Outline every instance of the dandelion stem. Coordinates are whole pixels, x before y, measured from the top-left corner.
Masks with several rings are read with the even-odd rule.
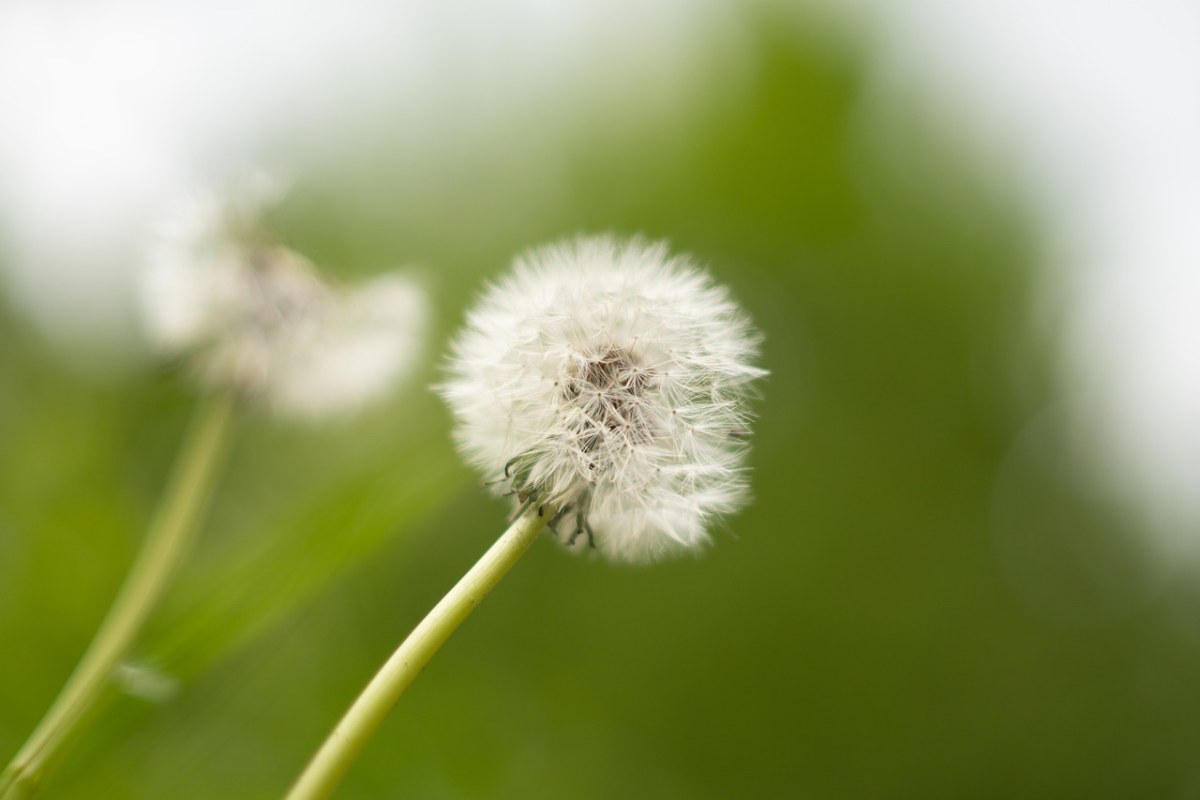
[[[223,394],[204,401],[197,410],[179,452],[175,466],[142,547],[117,596],[86,651],[46,715],[0,777],[0,800],[11,800],[33,796],[53,759],[57,758],[109,684],[116,667],[132,645],[188,549],[213,486],[230,434],[234,399]]]
[[[410,633],[362,692],[329,735],[286,796],[286,800],[316,800],[331,796],[352,764],[407,688],[451,635],[521,557],[553,515],[553,510],[530,503],[526,509],[475,564]]]

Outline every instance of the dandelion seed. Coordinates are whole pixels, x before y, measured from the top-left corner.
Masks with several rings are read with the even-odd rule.
[[[145,663],[127,661],[118,665],[113,674],[113,680],[124,693],[154,703],[164,703],[176,695],[180,686],[179,679],[160,669]]]
[[[142,286],[142,303],[148,335],[161,353],[186,359],[200,383],[209,389],[226,388],[286,416],[318,419],[355,409],[386,392],[415,366],[427,317],[425,295],[414,281],[399,275],[388,275],[358,287],[340,288],[323,282],[312,264],[300,254],[271,241],[258,225],[263,208],[278,199],[279,185],[261,177],[240,195],[226,198],[210,194],[194,197],[169,216],[152,246]]]
[[[760,338],[728,293],[683,257],[669,255],[665,245],[585,238],[536,250],[517,259],[513,274],[492,287],[468,319],[466,328],[454,343],[449,378],[439,389],[456,416],[458,444],[470,461],[496,482],[496,489],[562,509],[552,524],[566,544],[591,544],[611,560],[645,562],[697,549],[707,544],[713,519],[741,508],[747,498],[745,460],[750,413],[746,401],[753,381],[766,373],[753,365]]]

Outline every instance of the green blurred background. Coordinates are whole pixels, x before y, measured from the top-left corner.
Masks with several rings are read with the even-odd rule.
[[[1036,249],[1035,227],[1004,187],[990,183],[954,131],[918,105],[899,102],[864,120],[861,54],[758,14],[736,48],[716,42],[693,60],[703,90],[685,98],[576,99],[559,119],[525,118],[469,149],[422,160],[365,131],[358,148],[308,168],[270,222],[290,244],[347,279],[412,261],[431,289],[438,311],[423,370],[403,393],[351,422],[315,429],[244,417],[200,544],[135,655],[146,676],[113,693],[47,787],[46,798],[253,798],[279,796],[382,659],[502,529],[507,510],[453,454],[447,413],[428,392],[444,344],[482,284],[523,248],[582,231],[648,235],[694,255],[730,286],[766,334],[763,389],[753,455],[755,503],[715,532],[716,545],[701,558],[636,569],[571,556],[542,541],[427,668],[351,773],[341,796],[447,798],[1200,797],[1200,653],[1174,617],[1196,607],[1136,546],[1137,527],[1075,474],[1057,444],[1053,382],[1045,347],[1028,331]],[[126,370],[109,377],[72,368],[9,308],[0,318],[0,755],[15,752],[75,663],[135,552],[196,398],[169,368]]]

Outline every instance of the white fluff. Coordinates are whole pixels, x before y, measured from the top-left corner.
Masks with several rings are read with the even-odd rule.
[[[147,332],[158,350],[167,355],[186,358],[201,383],[209,389],[228,388],[284,416],[316,420],[352,411],[383,394],[410,372],[416,362],[427,318],[425,294],[411,279],[389,274],[359,287],[343,289],[325,284],[304,256],[267,240],[257,226],[263,205],[277,198],[278,187],[260,178],[241,196],[226,199],[214,195],[196,196],[174,209],[154,242],[142,282],[142,304]]]
[[[490,478],[499,479],[520,498],[563,509],[555,527],[564,541],[578,545],[589,539],[605,557],[626,562],[646,562],[700,548],[710,540],[707,530],[715,517],[738,510],[748,497],[744,462],[749,419],[746,401],[751,382],[766,372],[752,365],[760,338],[729,294],[684,258],[668,256],[666,245],[587,238],[535,250],[517,259],[513,274],[491,287],[454,343],[448,380],[439,388],[457,419],[456,437],[464,454]]]

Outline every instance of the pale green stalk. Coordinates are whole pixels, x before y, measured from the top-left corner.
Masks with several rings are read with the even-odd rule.
[[[450,636],[514,565],[537,537],[552,515],[551,510],[531,504],[408,636],[361,693],[318,750],[287,795],[287,800],[316,800],[331,796],[352,764],[407,688]]]
[[[214,483],[229,438],[234,402],[231,396],[223,395],[206,400],[198,409],[182,445],[170,481],[165,490],[142,547],[117,596],[84,655],[42,721],[0,777],[0,800],[11,800],[33,796],[52,761],[56,759],[109,684],[118,665],[127,654],[190,545]]]

